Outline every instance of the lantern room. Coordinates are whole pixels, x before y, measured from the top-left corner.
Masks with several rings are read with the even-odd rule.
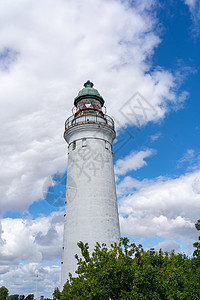
[[[84,88],[80,91],[79,91],[78,95],[74,100],[74,104],[76,108],[76,111],[75,116],[82,115],[80,114],[87,113],[94,113],[103,115],[102,108],[104,104],[104,100],[97,90],[93,88],[93,86],[94,84],[88,80],[84,85]]]

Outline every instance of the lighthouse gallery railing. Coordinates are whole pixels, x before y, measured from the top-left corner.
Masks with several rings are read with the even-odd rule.
[[[91,114],[86,113],[82,113],[84,114],[79,115],[76,117],[73,115],[68,118],[65,123],[65,129],[69,128],[69,127],[77,124],[86,123],[101,123],[106,124],[114,128],[114,123],[113,119],[109,116],[104,114],[102,117],[100,114],[89,113]]]

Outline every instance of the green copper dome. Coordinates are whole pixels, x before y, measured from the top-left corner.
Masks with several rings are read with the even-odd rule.
[[[84,85],[84,87],[83,89],[79,91],[78,95],[74,100],[74,105],[76,106],[79,101],[86,98],[90,98],[95,99],[100,101],[102,106],[104,105],[104,100],[100,94],[99,94],[98,90],[93,88],[94,84],[88,80]]]

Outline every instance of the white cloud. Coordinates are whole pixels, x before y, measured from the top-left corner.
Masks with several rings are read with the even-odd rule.
[[[115,174],[116,176],[123,175],[130,171],[139,169],[140,168],[148,164],[146,162],[144,159],[154,154],[155,152],[156,151],[152,149],[148,149],[144,151],[133,152],[122,159],[117,160],[115,164]]]
[[[198,176],[194,179],[192,187],[194,192],[195,193],[200,194],[200,176]]]
[[[138,180],[130,176],[126,176],[122,179],[124,180],[119,181],[116,187],[117,189],[117,194],[118,194],[120,198],[124,195],[128,195],[133,193],[133,191],[138,190],[139,190],[144,187],[147,187],[147,185],[150,185],[154,183],[154,180],[145,179],[141,181]]]
[[[42,295],[51,299],[52,299],[52,294],[55,287],[59,287],[60,283],[59,276],[60,278],[60,266],[56,265],[57,264],[52,264],[48,266],[44,264],[40,263],[30,263],[24,264],[20,263],[17,265],[12,267],[8,273],[1,275],[2,281],[1,279],[0,284],[6,286],[9,290],[9,294],[16,294],[23,295],[27,296],[29,294],[33,294],[39,298]],[[37,281],[37,295],[36,292],[36,279]],[[38,273],[38,278],[36,277]]]
[[[192,170],[199,169],[200,167],[200,152],[197,152],[193,149],[188,149],[181,159],[179,160],[177,165],[178,167],[182,167],[185,163],[187,166],[187,170]]]
[[[63,139],[64,121],[70,115],[74,97],[87,79],[94,81],[96,87],[104,97],[110,114],[123,125],[128,122],[127,116],[122,115],[120,110],[134,93],[139,91],[151,105],[154,109],[148,112],[147,117],[140,116],[141,125],[164,118],[168,108],[167,103],[171,102],[176,106],[178,96],[175,92],[176,88],[176,79],[170,72],[156,68],[151,72],[151,59],[155,49],[161,41],[158,35],[154,31],[156,24],[156,18],[149,13],[155,2],[140,1],[140,5],[130,7],[128,2],[100,0],[92,1],[60,1],[46,0],[37,2],[33,0],[29,1],[20,0],[20,4],[11,0],[3,0],[0,4],[0,76],[1,126],[0,133],[1,147],[0,151],[1,173],[1,182],[0,189],[1,197],[0,214],[10,209],[23,210],[28,208],[30,204],[42,197],[43,183],[48,176],[66,170],[66,158],[67,146]],[[140,108],[137,113],[142,113]]]
[[[63,228],[63,219],[60,213],[54,213],[48,217],[40,217],[35,220],[29,219],[16,219],[6,218],[2,219],[1,223],[2,227],[2,231],[1,238],[3,242],[0,245],[0,262],[5,265],[17,264],[21,261],[29,261],[33,262],[50,261],[58,259],[61,259],[61,251]]]
[[[192,149],[188,149],[184,155],[185,156],[181,159],[181,163],[183,161],[188,161],[189,159],[189,161],[194,158],[194,153],[196,152]]]
[[[189,8],[194,25],[194,29],[195,33],[199,33],[200,16],[200,4],[199,0],[184,0],[184,2]]]
[[[0,249],[0,261],[1,285],[5,285],[9,290],[10,294],[15,293],[24,294],[35,293],[36,276],[38,273],[38,288],[39,294],[51,297],[51,295],[55,287],[60,285],[60,270],[61,254],[63,234],[63,213],[52,213],[49,217],[42,216],[34,220],[30,219],[16,219],[4,218],[1,222],[2,227]]]
[[[188,5],[191,10],[193,10],[197,4],[198,2],[198,0],[185,0],[185,4]]]
[[[162,135],[160,132],[156,134],[150,136],[150,140],[153,142],[159,139]]]
[[[168,239],[180,240],[184,243],[191,249],[192,245],[196,238],[197,234],[194,225],[199,218],[200,198],[199,194],[194,187],[200,175],[199,170],[194,172],[183,175],[176,179],[170,178],[164,178],[160,177],[150,181],[146,180],[141,182],[130,178],[125,178],[119,185],[118,189],[123,193],[127,182],[127,192],[126,196],[121,195],[121,199],[119,201],[119,208],[121,228],[122,235],[128,235],[133,237],[146,236],[157,236]]]
[[[155,250],[159,251],[161,248],[163,252],[167,251],[169,252],[174,249],[175,250],[180,253],[180,244],[173,240],[165,240],[167,241],[160,242],[155,246]]]

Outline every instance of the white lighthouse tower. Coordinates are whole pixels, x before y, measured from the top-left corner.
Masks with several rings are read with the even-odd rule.
[[[97,90],[93,88],[93,83],[88,81],[84,84],[84,87],[78,94],[74,101],[74,105],[76,111],[74,115],[68,118],[65,124],[65,130],[64,137],[68,144],[67,194],[66,197],[62,261],[61,278],[61,288],[62,288],[71,272],[73,276],[77,267],[77,262],[74,256],[76,254],[81,255],[77,244],[79,241],[88,242],[91,252],[97,243],[106,243],[108,247],[113,243],[118,243],[120,238],[120,234],[115,182],[114,174],[112,148],[112,143],[115,137],[114,121],[109,116],[104,114],[102,110],[104,101]]]

